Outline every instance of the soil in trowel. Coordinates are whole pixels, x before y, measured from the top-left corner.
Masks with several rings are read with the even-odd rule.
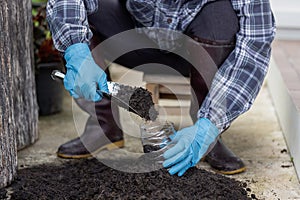
[[[158,112],[155,110],[151,92],[143,88],[139,87],[134,87],[122,85],[121,84],[120,89],[116,95],[116,97],[120,98],[121,99],[125,102],[129,102],[129,106],[134,109],[134,111],[130,109],[128,110],[135,113],[146,120],[150,120],[154,121],[157,118]]]

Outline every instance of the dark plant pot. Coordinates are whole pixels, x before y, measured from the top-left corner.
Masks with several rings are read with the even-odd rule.
[[[63,96],[63,84],[59,82],[55,81],[51,78],[51,72],[56,69],[61,70],[62,70],[63,66],[61,62],[54,62],[50,63],[42,63],[37,65],[37,69],[35,78],[36,82],[37,98],[38,105],[39,107],[39,114],[42,115],[48,115],[57,113],[61,111],[62,110]]]

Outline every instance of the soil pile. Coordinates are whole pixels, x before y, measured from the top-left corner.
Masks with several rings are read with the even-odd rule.
[[[86,160],[68,161],[61,165],[54,165],[47,164],[19,170],[17,178],[8,190],[12,190],[11,199],[17,200],[20,199],[29,199],[33,200],[38,199],[106,199],[198,199],[237,199],[242,200],[251,198],[247,196],[246,186],[245,184],[221,175],[211,173],[204,170],[193,168],[187,171],[183,177],[170,176],[165,169],[160,170],[147,173],[127,173],[115,170],[104,165],[96,159],[88,159]],[[0,197],[5,199],[6,193],[4,188],[0,192]]]

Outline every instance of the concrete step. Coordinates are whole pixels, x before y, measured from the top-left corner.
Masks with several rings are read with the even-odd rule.
[[[268,87],[277,113],[278,119],[284,134],[285,138],[287,144],[299,178],[300,180],[300,41],[284,41],[276,40],[273,45],[273,56],[271,61],[270,68],[267,80],[268,80]]]

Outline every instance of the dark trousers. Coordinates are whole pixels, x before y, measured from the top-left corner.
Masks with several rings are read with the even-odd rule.
[[[235,35],[239,28],[238,18],[229,0],[222,0],[206,4],[184,32],[190,39],[185,41],[185,44],[178,50],[181,52],[186,51],[189,57],[193,61],[193,65],[175,53],[167,53],[158,49],[138,49],[127,53],[112,61],[126,67],[133,68],[150,63],[157,63],[171,67],[182,75],[190,77],[192,92],[192,103],[190,111],[193,122],[197,119],[197,112],[208,92],[211,82],[216,71],[222,64],[235,47]],[[91,45],[93,49],[99,43],[115,35],[124,31],[131,30],[135,28],[134,22],[132,17],[126,9],[126,0],[99,0],[99,8],[97,12],[89,16],[89,22],[94,34]],[[96,63],[99,57],[100,66],[103,59],[109,59],[109,55],[113,53],[118,47],[127,46],[129,47],[141,41],[138,33],[130,40],[118,40],[118,44],[114,47],[109,47],[95,55]],[[163,73],[165,72],[150,67],[142,69],[147,73]],[[154,43],[149,38],[146,42]],[[144,37],[141,42],[145,42]]]

